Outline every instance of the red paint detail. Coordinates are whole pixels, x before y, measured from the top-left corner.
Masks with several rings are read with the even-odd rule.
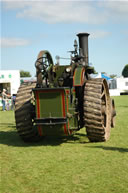
[[[62,103],[63,117],[65,118],[66,117],[65,106],[65,100],[64,91],[61,91],[62,97]],[[67,136],[68,134],[66,124],[64,124],[64,132]]]
[[[40,118],[40,109],[39,96],[39,92],[36,91],[36,96],[37,108],[37,118]]]
[[[69,130],[70,136],[73,132],[70,128]]]
[[[64,132],[67,136],[68,134],[66,124],[64,124]]]
[[[75,78],[75,74],[76,70],[74,71],[73,80],[73,86],[75,86],[75,82],[74,84]]]
[[[67,109],[67,113],[68,111],[68,94],[66,97]]]
[[[40,93],[44,93],[55,92],[59,92],[59,93],[63,91],[59,89],[54,89],[56,90],[40,90],[36,92]]]
[[[38,132],[41,137],[42,135],[42,131],[41,126],[38,126]]]
[[[65,100],[64,91],[61,91],[62,97],[62,103],[63,115],[64,119],[66,117],[65,108]]]
[[[67,90],[66,93],[67,94],[66,98],[67,100],[66,99],[67,105],[67,113],[68,111],[68,98],[69,90]],[[68,123],[68,132],[70,135],[69,124],[69,120]]]
[[[66,90],[66,94],[69,94],[69,90]]]
[[[83,74],[84,76],[85,69],[83,67],[81,74],[81,85],[83,85],[84,81]]]
[[[75,83],[75,74],[76,70],[75,70],[73,78],[73,84],[74,88],[76,86],[82,86],[84,82],[83,74],[84,75],[83,73],[85,72],[85,69],[83,67],[81,74],[81,81],[79,85],[75,85],[74,81]]]
[[[37,109],[37,118],[40,118],[40,109],[39,96],[39,92],[36,91],[36,95]],[[40,136],[42,136],[42,131],[41,126],[38,126],[38,131]]]

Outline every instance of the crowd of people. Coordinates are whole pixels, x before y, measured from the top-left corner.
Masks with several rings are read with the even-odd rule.
[[[15,106],[15,100],[16,96],[15,95],[11,96],[12,95],[8,94],[6,89],[3,89],[1,96],[2,98],[2,111],[7,111],[5,110],[9,111],[7,110],[13,110]]]

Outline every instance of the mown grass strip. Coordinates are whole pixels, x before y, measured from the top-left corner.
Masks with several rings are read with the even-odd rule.
[[[84,128],[72,137],[59,139],[53,138],[45,138],[42,142],[29,144],[24,143],[19,137],[15,127],[14,113],[11,111],[4,112],[0,111],[0,161],[1,171],[0,175],[1,182],[0,189],[1,193],[127,193],[128,191],[127,181],[128,177],[128,111],[128,96],[122,96],[118,97],[114,97],[117,111],[116,123],[116,127],[111,130],[111,135],[110,140],[104,143],[89,143]]]

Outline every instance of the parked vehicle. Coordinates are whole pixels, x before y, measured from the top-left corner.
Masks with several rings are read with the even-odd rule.
[[[90,75],[95,69],[89,66],[88,57],[88,33],[78,33],[79,46],[79,50],[76,39],[74,42],[74,49],[71,53],[71,63],[68,65],[60,65],[58,60],[54,66],[53,60],[51,55],[48,51],[44,50],[40,52],[37,59],[35,63],[36,70],[37,82],[35,83],[28,83],[21,85],[18,91],[15,104],[15,112],[16,126],[19,134],[24,141],[36,141],[40,140],[44,136],[54,135],[57,136],[72,135],[79,130],[84,127],[86,127],[87,136],[91,142],[100,142],[108,140],[110,135],[110,128],[114,126],[114,118],[116,114],[115,109],[114,100],[111,100],[107,83],[104,78],[92,79],[91,80]]]

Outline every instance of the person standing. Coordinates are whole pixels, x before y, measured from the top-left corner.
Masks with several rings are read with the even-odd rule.
[[[6,99],[9,97],[6,93],[6,89],[3,89],[2,95],[2,99],[3,111],[7,110],[6,109],[5,106],[6,108]]]
[[[14,93],[11,98],[11,110],[13,110],[15,106],[16,95]]]

